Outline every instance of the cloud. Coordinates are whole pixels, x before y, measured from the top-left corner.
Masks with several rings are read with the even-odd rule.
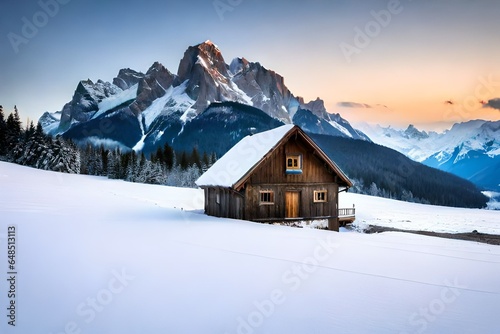
[[[102,145],[112,150],[113,150],[117,148],[123,151],[123,152],[127,152],[131,149],[127,147],[121,143],[117,141],[115,141],[111,139],[104,139],[93,136],[92,137],[88,137],[84,139],[75,141],[79,144],[82,145],[90,144],[95,147],[99,147]]]
[[[500,110],[500,98],[493,98],[495,99],[490,99],[487,103],[483,104],[483,107],[486,108],[490,108]]]
[[[339,102],[338,101],[337,106],[341,107],[352,108],[372,108],[370,105],[362,103],[350,102]]]

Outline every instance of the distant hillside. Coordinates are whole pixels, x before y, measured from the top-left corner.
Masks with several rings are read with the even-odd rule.
[[[414,161],[394,150],[370,142],[345,138],[311,134],[311,136],[326,153],[347,173],[349,177],[358,180],[362,183],[359,187],[363,188],[366,192],[370,192],[372,184],[375,184],[379,195],[400,199],[426,202],[437,205],[473,208],[484,208],[488,200],[475,185],[468,181],[446,172],[435,169]]]

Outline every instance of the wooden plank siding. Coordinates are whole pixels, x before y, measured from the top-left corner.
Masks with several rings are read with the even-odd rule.
[[[217,217],[223,217],[239,219],[244,219],[244,203],[245,201],[243,195],[232,190],[227,188],[206,188],[204,192],[205,194],[205,212],[209,215]],[[217,194],[219,196],[219,200],[217,203]]]
[[[271,184],[247,185],[245,196],[245,219],[250,220],[277,219],[286,217],[286,191],[294,191],[299,193],[299,208],[298,217],[318,217],[337,216],[338,202],[338,186],[333,183],[318,183],[316,184]],[[260,205],[260,191],[267,191],[270,190],[274,192],[274,204],[270,205]],[[314,202],[314,191],[327,190],[327,202]]]
[[[293,183],[295,184],[302,183],[306,184],[315,183],[336,182],[336,175],[316,156],[311,151],[307,150],[301,137],[291,138],[288,142],[274,150],[264,163],[256,169],[247,182],[251,184],[272,184]],[[285,158],[287,154],[302,154],[302,174],[286,174]]]

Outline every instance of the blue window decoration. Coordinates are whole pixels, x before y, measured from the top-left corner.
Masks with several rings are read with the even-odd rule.
[[[298,154],[287,154],[286,157],[285,166],[286,164],[286,174],[302,174],[302,155]]]

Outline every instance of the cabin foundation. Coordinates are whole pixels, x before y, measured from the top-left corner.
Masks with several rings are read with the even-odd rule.
[[[339,218],[337,217],[333,218],[329,218],[328,221],[328,230],[333,231],[339,232]]]

